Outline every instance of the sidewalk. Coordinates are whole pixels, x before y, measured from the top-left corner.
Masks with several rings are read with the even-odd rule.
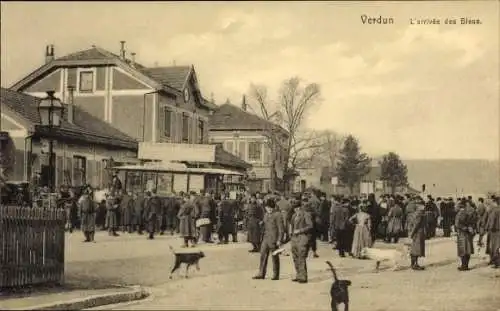
[[[25,297],[0,297],[0,310],[78,310],[87,308],[97,306],[121,303],[142,299],[148,297],[150,293],[139,287],[115,287],[117,288],[99,289],[83,289],[60,291],[54,290],[44,293],[35,293]]]

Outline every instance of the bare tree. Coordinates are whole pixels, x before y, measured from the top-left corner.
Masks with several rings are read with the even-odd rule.
[[[268,121],[268,127],[264,130],[264,134],[267,138],[267,143],[271,153],[271,186],[273,189],[280,188],[285,191],[288,191],[289,183],[294,176],[295,168],[300,164],[301,154],[311,149],[316,141],[312,133],[305,130],[304,125],[305,120],[312,107],[320,101],[320,86],[315,83],[307,84],[304,88],[301,84],[301,79],[294,77],[284,81],[279,91],[277,101],[269,100],[266,86],[251,85],[250,90],[250,96],[254,101],[256,106],[253,110],[266,121]]]
[[[334,169],[338,163],[339,157],[339,153],[345,139],[345,136],[341,135],[334,131],[330,130],[324,130],[318,132],[315,134],[316,146],[312,151],[310,155],[313,162],[318,164],[322,166]]]

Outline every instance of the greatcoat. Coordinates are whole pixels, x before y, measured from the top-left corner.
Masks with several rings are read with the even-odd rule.
[[[263,218],[263,211],[262,206],[255,202],[250,202],[247,206],[246,215],[247,219],[246,223],[247,229],[247,240],[249,243],[260,244],[261,240],[261,230],[260,223]]]
[[[409,224],[409,236],[412,240],[410,255],[420,257],[425,257],[425,246],[426,234],[425,230],[426,226],[425,220],[425,213],[422,209],[418,209],[410,215]]]
[[[500,205],[492,203],[493,205],[488,212],[488,216],[487,220],[486,229],[488,233],[488,245],[487,249],[488,253],[494,258],[496,257],[498,263],[500,260]]]
[[[181,237],[190,238],[194,238],[196,235],[196,228],[195,223],[196,211],[195,206],[193,201],[189,200],[182,204],[177,216],[178,216],[179,220],[179,229]]]
[[[87,194],[83,194],[78,201],[78,207],[79,217],[81,221],[80,227],[83,232],[91,232],[95,231],[96,217],[96,211],[94,203]]]
[[[456,216],[455,221],[455,227],[457,231],[457,255],[460,257],[468,255],[474,254],[473,239],[475,232],[476,218],[474,209],[471,207],[464,207],[459,210]]]
[[[388,221],[386,234],[389,236],[399,236],[403,230],[403,225],[402,221],[403,215],[403,210],[400,205],[396,203],[389,209],[388,214]]]

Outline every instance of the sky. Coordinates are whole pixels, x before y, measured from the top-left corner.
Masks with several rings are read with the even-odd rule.
[[[145,66],[194,65],[202,93],[208,99],[213,92],[216,103],[221,104],[228,99],[234,104],[240,104],[242,95],[249,92],[250,83],[267,86],[275,96],[283,80],[297,75],[304,83],[319,83],[322,101],[311,110],[304,126],[316,130],[330,129],[342,134],[352,134],[358,138],[363,151],[374,157],[393,150],[406,159],[499,159],[500,142],[499,79],[499,1],[365,2],[279,2],[66,2],[1,2],[1,85],[7,88],[42,64],[46,44],[54,44],[56,57],[97,46],[118,53],[121,40],[126,40],[126,51],[137,53],[136,60]],[[482,20],[480,25],[444,25],[445,19],[463,17]],[[387,25],[362,24],[363,14],[372,17],[392,17],[395,23]],[[411,19],[440,19],[441,25],[411,24]]]

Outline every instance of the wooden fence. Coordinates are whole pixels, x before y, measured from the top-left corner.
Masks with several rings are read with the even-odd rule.
[[[64,279],[65,212],[61,209],[51,208],[35,208],[12,206],[0,206],[0,288],[9,288],[50,283],[61,284]]]

